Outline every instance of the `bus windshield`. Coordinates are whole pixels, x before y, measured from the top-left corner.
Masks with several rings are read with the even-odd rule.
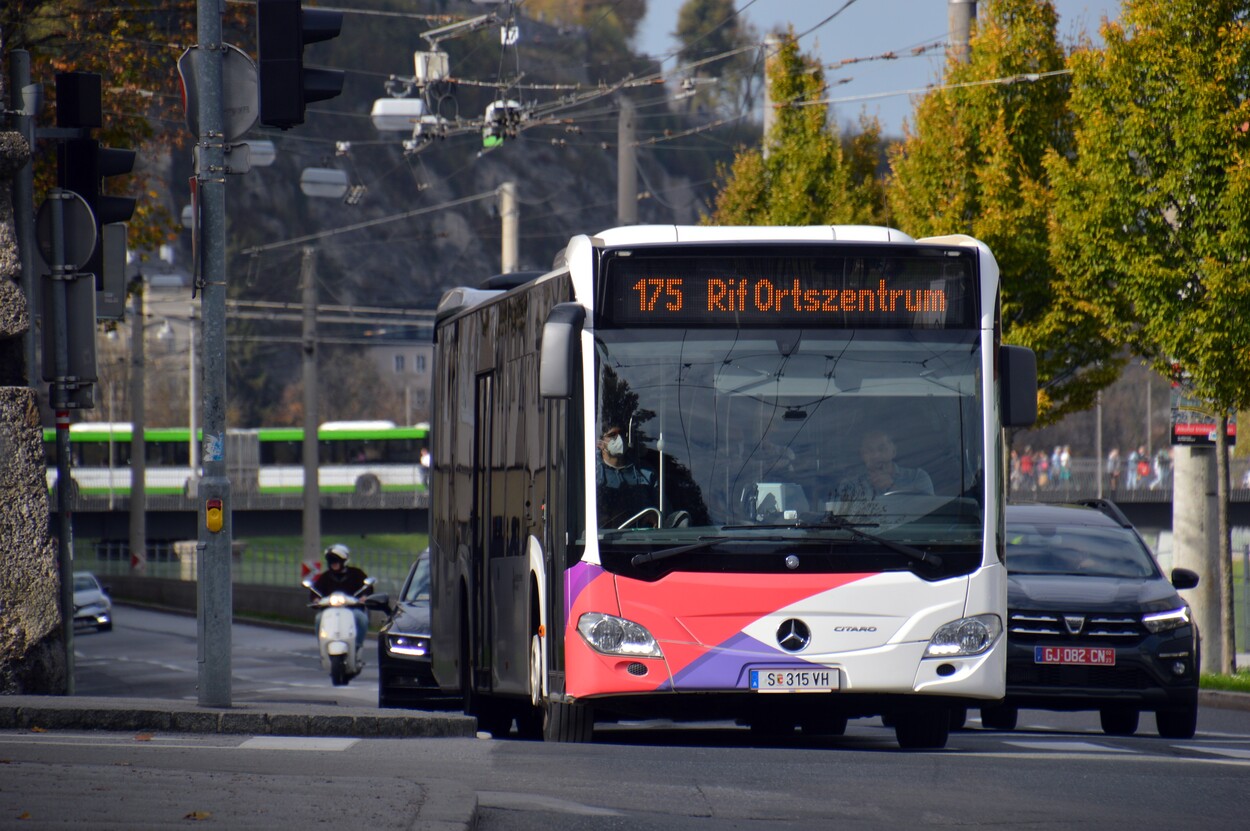
[[[979,332],[974,329],[601,328],[595,330],[596,428],[595,479],[600,539],[617,544],[678,544],[732,528],[734,535],[773,535],[791,528],[804,537],[847,537],[847,523],[899,542],[980,545],[984,510]]]

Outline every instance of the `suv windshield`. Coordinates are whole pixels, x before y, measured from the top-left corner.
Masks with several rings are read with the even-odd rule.
[[[1118,527],[1103,527],[1013,522],[1007,525],[1007,566],[1010,573],[1020,575],[1046,575],[1077,574],[1089,576],[1139,579],[1161,577],[1161,573],[1151,553],[1131,530]]]
[[[422,555],[419,559],[414,574],[405,588],[402,598],[404,602],[426,601],[430,600],[430,572],[428,555]]]

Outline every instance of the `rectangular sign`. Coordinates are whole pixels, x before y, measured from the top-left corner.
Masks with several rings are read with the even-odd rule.
[[[1111,647],[1075,647],[1035,646],[1035,663],[1044,664],[1115,666],[1115,650]]]
[[[973,252],[959,249],[918,249],[914,247],[858,245],[829,250],[755,246],[738,253],[720,247],[704,252],[693,246],[680,249],[609,252],[605,257],[599,294],[601,319],[614,326],[751,327],[934,328],[973,328],[978,325],[975,258]]]

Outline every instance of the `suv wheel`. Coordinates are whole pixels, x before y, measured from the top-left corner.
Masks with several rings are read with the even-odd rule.
[[[1016,728],[1018,720],[1018,709],[1012,706],[1004,705],[981,707],[981,720],[983,728],[991,730],[1006,731],[1011,731]]]
[[[1109,735],[1126,736],[1132,735],[1137,731],[1140,714],[1138,710],[1132,709],[1109,708],[1100,710],[1100,719],[1103,732]]]
[[[1171,739],[1191,739],[1195,735],[1198,707],[1196,702],[1180,708],[1161,710],[1156,713],[1157,730],[1161,737]]]

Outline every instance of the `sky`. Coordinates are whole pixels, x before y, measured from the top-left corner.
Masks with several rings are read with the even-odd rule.
[[[832,20],[799,40],[803,53],[816,54],[827,64],[854,58],[866,58],[892,52],[908,57],[860,62],[826,73],[830,81],[850,77],[850,81],[835,87],[830,96],[839,99],[923,89],[938,78],[945,62],[942,49],[934,49],[914,58],[908,55],[914,47],[946,40],[948,29],[948,0],[852,0],[847,6],[847,0],[735,0],[735,8],[763,34],[791,23],[797,35],[804,33],[846,5],[845,9]],[[1095,40],[1102,17],[1118,18],[1120,0],[1053,0],[1059,17],[1057,31],[1061,42],[1070,43],[1087,31]],[[839,123],[855,122],[861,110],[878,117],[886,135],[901,135],[903,120],[912,117],[913,95],[895,94],[882,97],[861,98],[835,104]],[[671,34],[675,29],[681,0],[651,0],[636,43],[640,50],[657,57],[670,55],[677,46]],[[666,71],[676,67],[675,58],[664,62]]]

